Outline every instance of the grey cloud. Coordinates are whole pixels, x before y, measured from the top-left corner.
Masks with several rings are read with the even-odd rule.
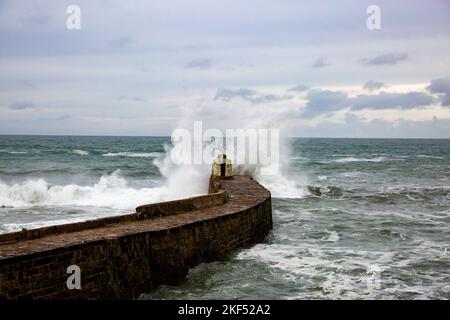
[[[110,41],[109,43],[110,47],[117,48],[122,48],[130,46],[133,42],[132,38],[128,36],[123,36],[121,37],[115,38]]]
[[[15,110],[19,110],[30,109],[35,108],[34,104],[30,102],[26,101],[17,101],[19,102],[14,102],[10,104],[9,108]]]
[[[189,62],[186,66],[186,68],[190,68],[205,69],[210,69],[212,65],[212,62],[208,59],[202,58],[198,58],[200,59],[195,59]]]
[[[335,91],[316,89],[312,89],[314,90],[309,91],[307,95],[308,102],[302,114],[307,117],[313,117],[321,114],[330,112],[337,111],[343,108],[347,99],[347,94],[343,92],[339,91]]]
[[[267,103],[276,102],[280,101],[287,100],[291,99],[291,96],[283,96],[271,94],[265,94],[267,95],[262,95],[256,96],[249,100],[251,102],[256,104],[261,103]]]
[[[122,96],[118,98],[119,101],[123,101],[140,102],[146,102],[148,101],[144,98],[138,96],[130,97],[126,96]]]
[[[294,87],[287,90],[289,91],[302,92],[307,90],[311,87],[304,85],[298,85]]]
[[[373,91],[378,90],[384,87],[388,87],[383,83],[378,81],[370,80],[363,85],[363,89],[365,89],[369,91]]]
[[[325,67],[330,65],[327,61],[326,57],[321,57],[315,61],[312,65],[312,68],[320,68]]]
[[[276,102],[291,99],[291,96],[283,96],[272,94],[261,94],[254,90],[245,88],[235,89],[229,89],[219,88],[216,93],[214,100],[220,100],[228,102],[236,98],[240,98],[241,99],[249,102],[255,104]]]
[[[245,88],[235,89],[229,89],[219,88],[216,93],[214,100],[218,100],[229,101],[235,98],[248,99],[255,95],[256,95],[256,91],[249,89]]]
[[[370,138],[438,138],[449,138],[450,119],[439,119],[435,117],[429,120],[415,121],[401,119],[397,121],[388,121],[381,119],[374,119],[369,121],[363,118],[356,116],[351,113],[347,113],[344,122],[338,123],[331,121],[323,121],[313,127],[302,126],[297,129],[295,133],[297,135],[311,137],[309,136],[324,137],[347,137]]]
[[[382,92],[375,94],[361,94],[355,97],[348,97],[346,93],[341,91],[334,91],[315,89],[308,92],[307,96],[308,102],[302,114],[307,117],[314,117],[319,115],[333,112],[348,108],[352,110],[370,109],[374,110],[389,109],[410,109],[427,106],[431,105],[434,101],[433,97],[425,92],[390,93]]]
[[[48,117],[38,117],[40,118],[33,119],[30,121],[37,122],[46,121],[50,122],[57,121],[64,121],[72,119],[72,116],[68,115],[58,115],[60,116]]]
[[[372,58],[365,58],[361,60],[362,64],[367,65],[395,65],[399,62],[406,60],[408,58],[408,54],[406,53],[389,53],[387,54],[379,55]]]
[[[434,100],[433,97],[424,92],[391,93],[381,92],[381,93],[373,95],[362,94],[348,100],[348,104],[353,110],[368,109],[392,109],[396,108],[405,109],[410,109],[418,107],[425,106],[432,104]]]
[[[445,106],[450,106],[450,77],[446,78],[442,78],[436,79],[431,80],[430,85],[426,88],[432,93],[437,93],[442,95],[442,105]]]

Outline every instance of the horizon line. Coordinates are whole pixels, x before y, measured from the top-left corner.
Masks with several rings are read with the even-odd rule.
[[[137,137],[160,138],[170,138],[170,135],[120,135],[98,134],[8,134],[0,133],[0,137],[3,136],[34,137],[32,136],[45,137]],[[404,140],[450,140],[450,137],[445,138],[443,137],[350,137],[344,136],[340,137],[324,136],[326,137],[316,136],[288,136],[280,138],[287,139],[297,138],[304,139],[360,139],[397,140],[401,139]]]

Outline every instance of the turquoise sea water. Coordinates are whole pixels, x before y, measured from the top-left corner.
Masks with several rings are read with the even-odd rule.
[[[431,298],[450,299],[450,140],[318,139],[289,139],[290,152],[284,155],[286,163],[282,170],[289,184],[264,178],[258,179],[273,193],[274,228],[264,243],[240,250],[222,262],[203,264],[191,270],[185,282],[178,287],[163,286],[141,298],[148,299],[187,298],[216,299],[266,298],[271,299],[373,298],[400,299]],[[161,175],[161,167],[153,162],[165,156],[165,146],[170,138],[130,137],[76,137],[0,136],[0,232],[5,232],[132,211],[136,205],[170,198],[169,177]]]

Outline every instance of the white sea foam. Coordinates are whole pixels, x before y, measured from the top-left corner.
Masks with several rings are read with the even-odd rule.
[[[15,154],[26,154],[29,152],[25,151],[13,151],[4,149],[0,149],[0,153]]]
[[[67,223],[70,221],[72,223],[86,221],[86,219],[81,217],[68,217],[64,219],[58,219],[45,221],[41,221],[28,223],[8,223],[1,225],[1,228],[8,232],[21,231],[19,230],[26,229],[33,229],[49,225],[59,225]]]
[[[423,158],[438,159],[445,159],[442,157],[438,156],[422,155],[418,155],[415,157],[419,158]]]
[[[102,176],[97,183],[91,186],[82,186],[74,184],[64,185],[52,185],[43,179],[35,180],[28,180],[24,182],[15,184],[7,184],[0,181],[0,205],[19,207],[27,207],[41,205],[65,205],[88,206],[123,209],[132,209],[138,205],[166,200],[172,198],[168,193],[166,187],[146,188],[137,189],[128,186],[126,181],[120,174],[119,170],[112,174]]]
[[[332,160],[332,162],[342,163],[359,162],[382,162],[387,160],[387,158],[385,157],[364,158],[348,157],[344,157],[346,158],[335,159],[337,160]]]
[[[76,149],[71,151],[73,152],[72,153],[77,155],[84,156],[88,156],[89,154],[89,152],[84,150]]]
[[[345,172],[338,174],[344,177],[357,177],[365,174],[362,172],[354,171],[350,171],[352,172]]]
[[[336,242],[339,241],[340,238],[338,233],[337,232],[332,230],[333,231],[325,230],[328,234],[328,236],[327,237],[323,237],[321,240],[332,242]]]
[[[162,154],[158,152],[150,152],[146,153],[140,152],[118,152],[116,153],[106,153],[101,156],[108,157],[120,157],[139,158],[153,158],[158,157]]]
[[[302,198],[308,195],[309,193],[306,187],[307,184],[304,178],[298,177],[295,179],[288,179],[285,175],[281,174],[266,176],[261,175],[255,177],[258,182],[271,191],[272,196],[278,198]]]
[[[248,249],[242,250],[237,256],[237,260],[253,260],[264,264],[280,277],[294,284],[305,285],[305,279],[315,279],[313,287],[320,286],[322,292],[315,295],[335,299],[369,298],[373,295],[378,295],[383,292],[374,290],[367,284],[371,277],[371,271],[375,266],[382,271],[391,265],[394,253],[388,252],[371,252],[352,250],[346,250],[346,255],[351,255],[352,259],[329,259],[337,253],[342,254],[343,248],[325,248],[316,244],[310,245],[303,243],[301,251],[297,245],[271,244],[258,244]],[[295,298],[310,298],[311,293],[306,290]],[[364,274],[360,270],[367,270]]]
[[[276,245],[262,244],[258,244],[253,247],[242,251],[238,254],[237,259],[248,259],[262,261],[272,267],[292,274],[299,275],[305,274],[305,269],[312,266],[316,266],[324,264],[321,255],[309,255],[297,253],[297,250],[293,246],[277,244]],[[327,262],[331,268],[333,266],[333,262],[327,261]]]

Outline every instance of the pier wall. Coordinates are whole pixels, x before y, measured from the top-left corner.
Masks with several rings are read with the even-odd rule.
[[[237,176],[232,179],[222,180],[211,180],[208,195],[173,201],[141,206],[132,214],[58,226],[54,226],[0,235],[0,299],[135,299],[142,293],[147,293],[162,284],[178,284],[183,281],[189,269],[201,263],[223,259],[233,251],[263,241],[272,227],[272,213],[270,193],[249,176]],[[78,265],[81,271],[81,289],[69,290],[66,284],[69,275],[66,268],[71,265]]]

